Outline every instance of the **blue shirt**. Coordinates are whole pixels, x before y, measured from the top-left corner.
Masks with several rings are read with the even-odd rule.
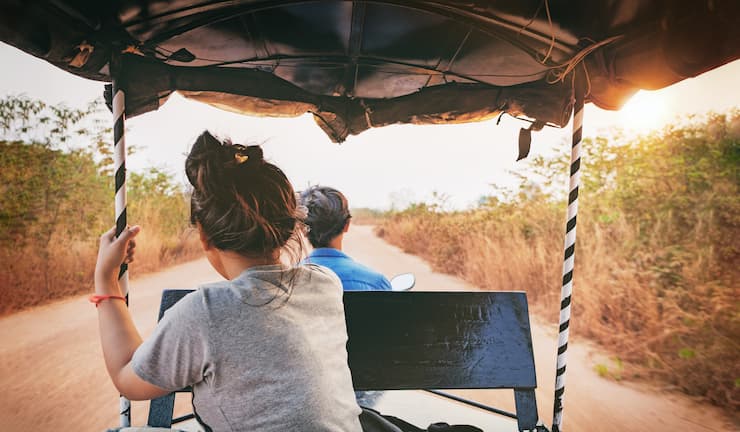
[[[308,257],[305,262],[326,267],[333,271],[340,279],[343,285],[344,291],[391,291],[391,286],[387,278],[363,265],[358,263],[348,256],[339,250],[331,248],[316,248]]]

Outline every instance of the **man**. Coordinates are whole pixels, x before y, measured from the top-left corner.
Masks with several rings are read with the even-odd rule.
[[[328,268],[338,275],[345,291],[391,291],[390,281],[381,274],[355,261],[342,251],[344,234],[348,232],[351,218],[346,197],[339,191],[330,187],[314,186],[300,193],[300,202],[309,210],[305,221],[308,228],[308,239],[314,249],[305,261],[323,266]]]

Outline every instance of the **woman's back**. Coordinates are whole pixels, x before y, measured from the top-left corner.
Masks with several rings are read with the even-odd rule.
[[[195,142],[186,160],[186,174],[193,188],[191,196],[191,223],[196,227],[206,258],[226,281],[207,285],[187,296],[167,312],[150,339],[143,342],[125,306],[116,277],[120,263],[132,261],[139,227],[124,230],[117,239],[113,229],[103,235],[96,268],[94,301],[99,307],[101,341],[108,371],[120,393],[132,399],[150,399],[192,385],[195,414],[211,431],[360,431],[359,408],[354,400],[346,350],[347,337],[340,279],[317,266],[281,267],[281,253],[300,260],[303,211],[298,207],[295,192],[283,170],[265,160],[261,148],[221,142],[206,131]]]
[[[346,332],[343,312],[341,284],[334,275],[317,266],[307,265],[292,270],[273,265],[252,267],[233,280],[210,284],[187,296],[167,313],[153,335],[136,352],[131,364],[137,374],[148,381],[163,388],[175,389],[194,384],[194,408],[201,421],[213,430],[306,431],[360,431],[359,408],[353,399],[351,379],[346,356]]]

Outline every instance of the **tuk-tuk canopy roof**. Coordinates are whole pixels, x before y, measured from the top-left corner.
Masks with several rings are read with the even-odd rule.
[[[586,84],[589,101],[604,109],[618,109],[637,89],[658,89],[740,58],[740,3],[736,0],[679,1],[665,0],[594,0],[444,1],[412,0],[345,1],[237,0],[232,1],[158,0],[53,0],[49,1],[7,0],[0,5],[0,39],[78,76],[109,82],[113,73],[127,92],[126,107],[128,117],[158,109],[173,91],[218,107],[247,114],[274,116],[297,116],[309,111],[334,142],[370,128],[399,123],[427,124],[479,121],[505,112],[560,126],[566,125],[570,115],[574,72]]]

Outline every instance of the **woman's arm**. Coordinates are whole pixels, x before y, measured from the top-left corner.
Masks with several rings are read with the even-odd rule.
[[[107,299],[98,304],[99,328],[102,348],[107,369],[114,384],[121,394],[133,400],[141,400],[152,399],[169,393],[169,391],[153,385],[138,377],[132,368],[130,362],[135,351],[142,343],[142,339],[133,323],[131,316],[124,302],[116,299]],[[132,227],[123,231],[119,237],[115,239],[115,227],[101,236],[98,258],[95,271],[95,290],[97,295],[106,295],[121,296],[117,278],[120,265],[124,262],[128,263],[132,261],[135,247],[134,237],[140,232],[140,227]]]

